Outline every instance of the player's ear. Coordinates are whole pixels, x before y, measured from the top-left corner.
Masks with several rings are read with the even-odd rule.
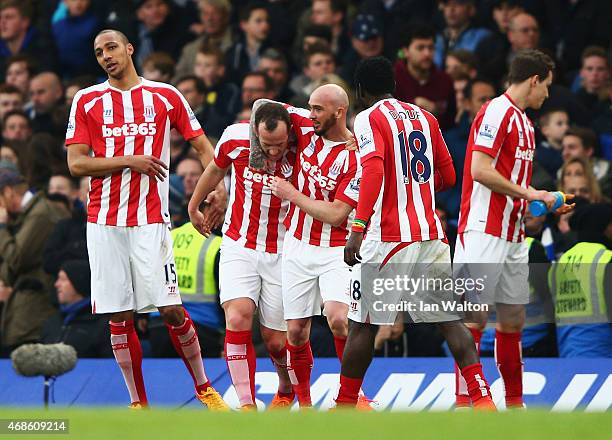
[[[132,44],[131,43],[127,43],[126,48],[128,55],[132,56],[134,52],[134,48]]]

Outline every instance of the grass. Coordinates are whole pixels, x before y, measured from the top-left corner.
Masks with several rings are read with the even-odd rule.
[[[99,439],[148,439],[152,440],[173,438],[184,439],[239,439],[243,440],[260,439],[308,439],[312,440],[341,439],[366,439],[370,440],[403,439],[506,439],[519,440],[542,439],[564,439],[581,440],[608,439],[612,429],[612,413],[552,413],[540,410],[531,410],[523,412],[487,413],[455,412],[392,413],[388,412],[364,413],[352,411],[340,411],[332,413],[321,413],[316,411],[305,413],[286,412],[236,413],[225,414],[187,409],[178,411],[158,408],[147,411],[131,411],[127,409],[56,409],[48,411],[27,409],[0,408],[0,419],[45,419],[56,418],[69,420],[70,433],[66,435],[9,435],[3,438],[34,439],[50,438]]]

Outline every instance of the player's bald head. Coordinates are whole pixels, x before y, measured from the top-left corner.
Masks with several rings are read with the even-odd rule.
[[[341,87],[335,84],[326,84],[315,89],[311,95],[311,102],[318,102],[324,105],[330,105],[336,108],[348,108],[349,104],[349,99],[345,90]]]

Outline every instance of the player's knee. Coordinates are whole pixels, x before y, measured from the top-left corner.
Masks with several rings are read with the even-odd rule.
[[[162,318],[165,323],[173,326],[177,326],[181,325],[184,321],[185,316],[182,307],[178,306],[169,306],[165,307],[160,307],[159,311]]]
[[[248,314],[241,310],[237,310],[226,310],[226,324],[227,328],[233,331],[243,331],[250,330],[252,326],[252,314]]]
[[[480,311],[479,312],[473,311],[468,313],[467,311],[465,321],[467,327],[479,330],[480,331],[484,331],[488,321],[488,313]]]
[[[269,353],[277,353],[283,350],[286,344],[286,338],[282,338],[277,336],[269,336],[264,339],[264,343]]]
[[[348,322],[346,314],[340,313],[335,313],[328,316],[327,321],[328,319],[328,324],[334,336],[342,336],[346,337],[348,333]]]
[[[294,326],[288,329],[287,334],[287,338],[290,344],[296,346],[305,344],[309,338],[309,333],[307,327],[298,326]]]

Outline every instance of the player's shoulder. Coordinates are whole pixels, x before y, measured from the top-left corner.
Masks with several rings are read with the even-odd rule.
[[[221,136],[218,142],[219,145],[230,144],[234,144],[238,145],[247,142],[247,147],[250,139],[250,124],[247,122],[239,122],[230,125],[226,127]]]
[[[496,118],[501,122],[503,118],[516,109],[516,106],[512,102],[504,93],[484,103],[477,115],[478,116],[490,118]]]
[[[110,86],[107,80],[103,82],[98,84],[92,85],[79,90],[77,92],[74,96],[73,101],[78,102],[82,100],[87,101],[94,99],[110,90]]]
[[[383,115],[381,111],[381,106],[383,105],[383,101],[379,101],[368,108],[358,113],[355,118],[355,127],[359,127],[363,128],[365,126],[371,126],[372,118],[376,118],[380,119]]]
[[[154,91],[159,94],[167,98],[178,97],[182,97],[182,95],[177,88],[170,84],[162,82],[149,80],[142,78],[142,85],[143,89]]]

